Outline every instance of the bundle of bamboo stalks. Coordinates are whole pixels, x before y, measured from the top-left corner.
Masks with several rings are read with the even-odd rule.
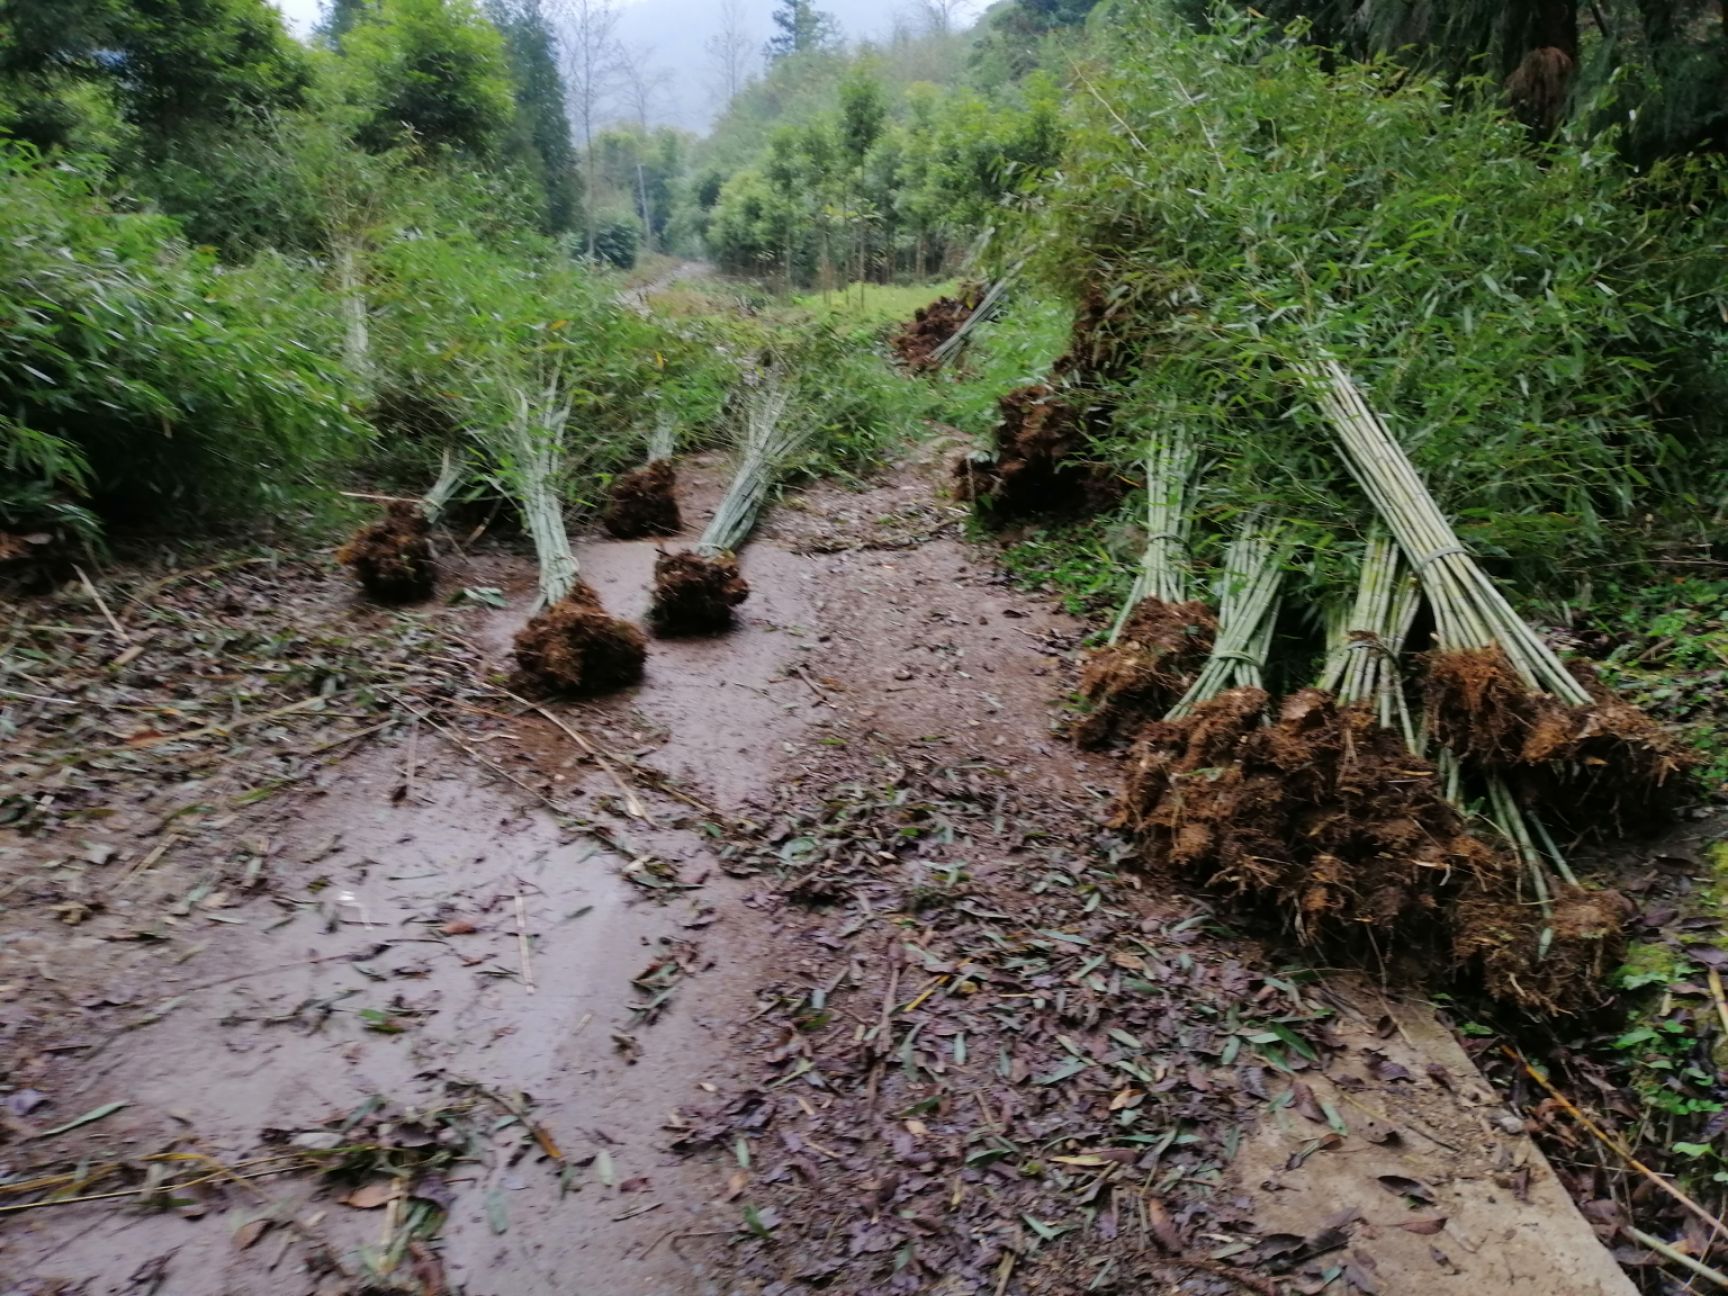
[[[813,432],[810,424],[785,419],[792,392],[782,372],[770,367],[746,391],[737,445],[738,457],[733,477],[711,520],[693,549],[658,556],[650,620],[659,635],[710,634],[731,626],[736,608],[749,596],[749,588],[740,571],[737,552],[746,541],[782,472]]]

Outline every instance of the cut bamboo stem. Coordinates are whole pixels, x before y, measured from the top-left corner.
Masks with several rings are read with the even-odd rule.
[[[1521,618],[1461,542],[1409,459],[1339,364],[1330,361],[1295,366],[1334,430],[1344,461],[1404,551],[1434,611],[1441,649],[1499,648],[1527,687],[1579,706],[1590,704],[1590,695],[1534,630]]]
[[[1719,1237],[1728,1240],[1728,1226],[1682,1190],[1638,1160],[1622,1141],[1604,1131],[1563,1094],[1517,1050],[1507,1047],[1506,1051],[1539,1086],[1570,1116],[1591,1135],[1615,1153],[1632,1169],[1695,1216]]]
[[[436,525],[463,482],[465,474],[463,462],[447,448],[443,453],[440,474],[421,501],[421,509],[429,523]]]
[[[539,591],[535,611],[557,604],[570,595],[579,580],[579,566],[570,544],[557,487],[562,461],[563,436],[571,412],[569,402],[561,397],[559,375],[555,371],[537,398],[521,388],[515,389],[511,439],[516,462],[522,519],[535,547],[539,568]]]
[[[1147,538],[1141,564],[1129,594],[1112,627],[1109,642],[1115,644],[1134,609],[1149,596],[1171,604],[1186,602],[1189,588],[1186,548],[1191,516],[1186,507],[1188,488],[1198,463],[1198,449],[1192,437],[1178,428],[1154,436],[1147,451]]]
[[[1279,597],[1290,547],[1255,519],[1247,520],[1239,537],[1227,546],[1224,569],[1218,583],[1219,609],[1217,635],[1210,655],[1189,690],[1167,715],[1170,720],[1185,718],[1197,705],[1233,687],[1261,687],[1262,675],[1276,621]]]
[[[696,546],[696,552],[710,557],[737,552],[748,537],[786,461],[813,435],[814,428],[806,420],[794,425],[785,419],[792,391],[778,371],[771,371],[748,393],[738,466],[723,499]]]
[[[1728,1276],[1679,1251],[1670,1245],[1630,1225],[1625,1225],[1625,1232],[1640,1244],[1669,1260],[1680,1265],[1719,1288],[1728,1290]]]
[[[676,443],[676,425],[674,417],[669,411],[662,411],[657,419],[656,424],[647,441],[647,459],[649,463],[671,459],[675,453]]]

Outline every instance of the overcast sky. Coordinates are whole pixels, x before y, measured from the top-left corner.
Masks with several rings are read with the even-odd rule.
[[[704,46],[718,25],[719,0],[620,0],[624,11],[619,37],[634,50],[652,50],[651,63],[670,74],[658,116],[663,122],[703,131],[718,106],[711,88],[712,79]],[[835,15],[848,39],[880,37],[890,31],[897,15],[908,14],[916,8],[916,0],[818,0],[818,8]],[[272,0],[285,14],[296,33],[308,34],[322,7],[321,0]],[[771,31],[769,17],[776,0],[746,0],[745,9],[756,14],[751,35],[753,44],[764,42]],[[988,0],[962,0],[962,17],[969,18],[986,7]]]

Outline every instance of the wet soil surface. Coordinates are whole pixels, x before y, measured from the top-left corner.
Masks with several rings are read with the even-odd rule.
[[[1140,872],[1103,821],[1120,768],[1057,737],[1084,626],[1008,585],[983,549],[967,546],[926,465],[857,491],[821,484],[786,501],[742,559],[751,594],[728,635],[653,641],[642,685],[592,704],[531,706],[504,685],[510,639],[526,618],[534,574],[522,557],[441,547],[442,590],[498,590],[503,610],[469,599],[400,612],[362,606],[329,562],[226,568],[160,587],[137,575],[105,580],[107,614],[79,589],[17,607],[0,716],[10,728],[0,798],[0,1290],[23,1292],[311,1293],[464,1291],[472,1296],[596,1293],[1281,1291],[1619,1293],[1631,1290],[1537,1152],[1430,1011],[1349,981],[1293,973],[1168,883]],[[610,613],[640,621],[647,611],[656,544],[590,541],[578,556]],[[718,464],[684,464],[684,516],[696,532],[724,486]]]

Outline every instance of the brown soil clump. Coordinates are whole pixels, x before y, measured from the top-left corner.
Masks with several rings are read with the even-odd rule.
[[[1623,959],[1626,947],[1624,924],[1632,906],[1617,891],[1564,887],[1552,900],[1552,918],[1546,924],[1539,906],[1532,899],[1474,898],[1460,904],[1453,928],[1453,954],[1458,963],[1476,968],[1486,989],[1496,998],[1561,1015],[1594,1006],[1602,1000],[1604,979]],[[1542,946],[1545,924],[1550,935],[1545,952]]]
[[[954,465],[955,496],[963,501],[988,503],[990,514],[999,519],[1068,514],[1088,515],[1107,510],[1121,499],[1126,483],[1092,452],[1095,441],[1110,428],[1111,410],[1102,385],[1131,371],[1137,358],[1130,340],[1131,313],[1096,284],[1088,289],[1077,310],[1067,351],[1053,364],[1052,382],[1034,384],[1011,391],[999,399],[1000,420],[995,433],[995,454],[990,462],[967,455]]]
[[[1057,513],[1095,513],[1112,505],[1123,493],[1123,484],[1107,466],[1087,458],[1093,435],[1090,415],[1048,384],[1034,384],[1008,393],[998,401],[1001,418],[996,434],[995,461],[981,463],[968,455],[955,465],[955,495],[963,501],[988,503],[992,515],[1004,519]]]
[[[677,535],[683,528],[676,492],[676,472],[671,461],[660,459],[624,474],[614,481],[601,520],[602,527],[614,538],[625,540]]]
[[[337,560],[352,570],[368,595],[383,603],[406,603],[430,598],[436,586],[436,570],[430,539],[430,525],[419,503],[410,501],[393,501],[388,505],[383,520],[363,527],[337,552]]]
[[[1469,834],[1460,815],[1444,798],[1433,766],[1409,752],[1399,734],[1380,726],[1367,709],[1339,707],[1329,694],[1307,689],[1286,698],[1273,725],[1259,722],[1266,696],[1258,690],[1233,690],[1202,706],[1183,722],[1147,725],[1134,752],[1121,819],[1139,833],[1150,858],[1196,878],[1250,912],[1271,915],[1303,944],[1359,958],[1377,969],[1421,976],[1432,972],[1435,954],[1446,952],[1460,904],[1501,896],[1515,873],[1513,862]]]
[[[1671,821],[1675,808],[1692,786],[1688,776],[1699,762],[1699,756],[1644,712],[1614,695],[1581,663],[1573,667],[1593,696],[1592,705],[1575,708],[1550,707],[1530,729],[1520,756],[1527,769],[1519,781],[1528,795],[1572,831],[1651,831]]]
[[[1120,300],[1114,299],[1096,282],[1087,289],[1077,310],[1067,351],[1055,362],[1054,372],[1059,379],[1073,378],[1080,381],[1112,380],[1124,377],[1134,366],[1135,355],[1128,339],[1133,316]]]
[[[1073,725],[1073,736],[1078,744],[1089,749],[1111,745],[1140,730],[1147,722],[1160,719],[1188,688],[1212,647],[1217,621],[1205,604],[1197,601],[1173,604],[1150,597],[1135,605],[1115,643],[1089,655],[1080,681],[1080,693],[1093,709]]]
[[[1572,665],[1595,700],[1588,706],[1568,707],[1552,697],[1528,691],[1498,648],[1433,654],[1428,661],[1427,705],[1437,739],[1460,756],[1509,775],[1528,801],[1575,832],[1654,828],[1667,821],[1689,787],[1688,773],[1697,759],[1676,737],[1638,709],[1613,695],[1581,662]]]
[[[584,583],[579,583],[565,599],[537,614],[515,637],[514,652],[523,683],[541,693],[585,695],[599,693],[633,684],[642,677],[646,654],[646,639],[640,628],[606,613],[595,591]]]
[[[1517,116],[1530,129],[1541,134],[1552,134],[1560,122],[1576,69],[1576,59],[1563,49],[1547,46],[1530,50],[1504,83],[1507,98]]]
[[[657,634],[669,636],[711,633],[727,629],[733,624],[734,609],[748,598],[749,586],[741,575],[737,559],[733,555],[707,556],[691,551],[661,554],[657,557],[650,619]]]
[[[1427,660],[1426,701],[1436,740],[1463,759],[1472,760],[1492,769],[1503,769],[1520,762],[1529,731],[1541,718],[1543,698],[1529,691],[1501,650],[1492,647],[1432,653]]]
[[[890,346],[905,367],[915,372],[927,372],[940,366],[932,354],[951,338],[967,321],[977,308],[983,294],[982,286],[971,284],[964,286],[958,297],[943,297],[916,311],[913,320],[901,326],[890,338]]]

